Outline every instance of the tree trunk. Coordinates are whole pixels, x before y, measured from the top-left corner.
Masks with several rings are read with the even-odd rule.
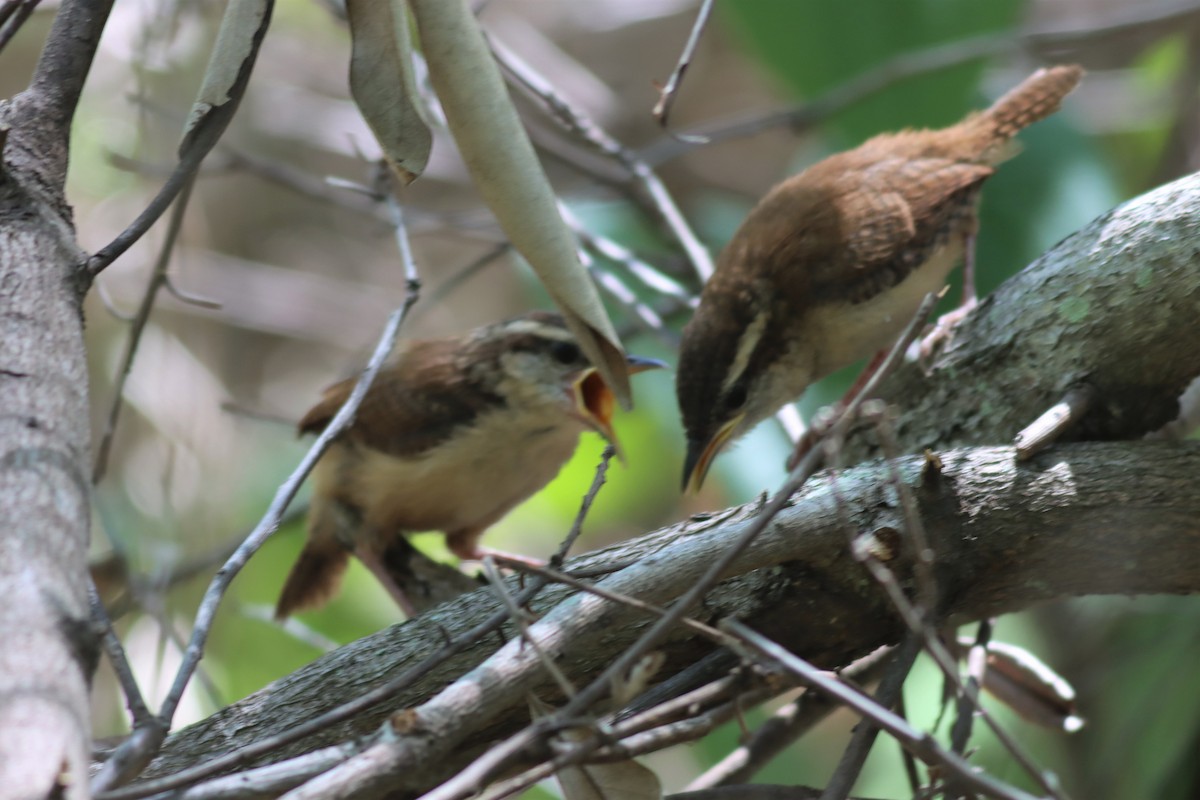
[[[97,638],[89,622],[86,563],[90,510],[88,382],[83,338],[82,299],[89,283],[64,192],[71,119],[111,2],[65,2],[59,11],[30,88],[0,108],[0,462],[0,666],[0,798],[86,797],[90,756],[89,683],[96,662]]]

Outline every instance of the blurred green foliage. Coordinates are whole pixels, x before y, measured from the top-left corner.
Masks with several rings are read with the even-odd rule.
[[[860,0],[851,6],[834,0],[733,0],[718,5],[730,27],[764,66],[799,98],[812,98],[898,55],[977,36],[1013,29],[1024,4],[1023,0],[992,0],[983,4],[969,0]],[[982,59],[898,83],[834,117],[827,129],[841,139],[834,148],[851,145],[880,132],[905,127],[933,127],[951,124],[974,106],[978,83],[986,65]]]

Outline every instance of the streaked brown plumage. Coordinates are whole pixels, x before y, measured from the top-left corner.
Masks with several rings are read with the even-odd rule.
[[[961,260],[977,225],[976,208],[981,185],[999,163],[1016,153],[1011,138],[1023,128],[1053,113],[1084,74],[1078,66],[1062,66],[1038,71],[987,109],[943,130],[906,130],[877,136],[854,149],[827,158],[774,187],[751,212],[722,253],[695,315],[683,332],[676,387],[688,442],[683,485],[699,487],[716,452],[800,394],[813,382],[890,344],[915,312],[926,292],[940,290],[951,268]]]
[[[479,558],[481,534],[512,508],[549,482],[573,453],[581,432],[594,429],[611,439],[612,396],[585,359],[559,315],[536,312],[457,336],[402,343],[369,390],[350,428],[328,450],[314,469],[308,540],[286,582],[276,609],[277,619],[325,603],[337,589],[351,551],[367,566],[406,611],[412,612],[389,564],[389,549],[403,534],[431,530],[445,531],[449,548],[461,558]],[[317,433],[327,425],[354,387],[352,380],[333,385],[299,423],[300,433]],[[660,364],[630,357],[631,372]]]

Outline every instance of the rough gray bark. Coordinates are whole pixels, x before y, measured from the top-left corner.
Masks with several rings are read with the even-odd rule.
[[[89,683],[96,656],[96,640],[89,624],[86,561],[90,509],[88,402],[81,302],[87,284],[64,191],[71,118],[112,0],[89,3],[63,3],[29,89],[0,107],[0,434],[0,616],[0,772],[0,797],[86,797],[90,754]]]
[[[919,456],[903,460],[900,471],[915,493],[935,552],[941,613],[959,622],[1014,611],[1045,600],[1084,594],[1182,593],[1200,591],[1200,444],[1124,443],[1064,445],[1025,464],[1016,463],[1012,448],[983,448],[945,452],[943,474],[929,473]],[[846,518],[856,533],[871,535],[893,569],[906,581],[910,573],[895,532],[904,528],[895,493],[879,463],[848,469],[838,482],[845,505],[840,514],[828,481],[817,478],[754,544],[694,616],[711,623],[732,614],[818,664],[838,665],[897,638],[901,626],[880,590],[848,554]],[[530,649],[489,637],[428,675],[387,705],[280,752],[293,753],[372,731],[384,716],[404,707],[418,709],[418,729],[401,740],[404,787],[417,791],[452,775],[480,746],[526,721],[526,691],[552,698],[553,687]],[[152,773],[171,772],[298,723],[401,672],[442,646],[445,632],[457,636],[500,607],[488,590],[480,590],[430,613],[347,646],[171,737]],[[604,587],[662,604],[681,594],[746,526],[757,508],[749,505],[708,519],[695,519],[573,561],[573,568],[636,561],[602,580]],[[647,624],[646,614],[555,587],[534,603],[542,646],[571,679],[582,682],[601,671]],[[695,661],[713,648],[709,642],[681,633],[663,648],[668,657],[663,677]]]

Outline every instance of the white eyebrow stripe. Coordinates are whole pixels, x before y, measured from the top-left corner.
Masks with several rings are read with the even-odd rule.
[[[752,355],[762,337],[767,321],[767,313],[761,313],[745,328],[738,342],[738,348],[722,386],[722,392],[728,391],[732,385],[740,379],[748,366]]]
[[[574,341],[572,334],[567,330],[550,324],[524,319],[518,319],[505,324],[503,329],[506,333],[521,334],[532,334],[558,341]]]

